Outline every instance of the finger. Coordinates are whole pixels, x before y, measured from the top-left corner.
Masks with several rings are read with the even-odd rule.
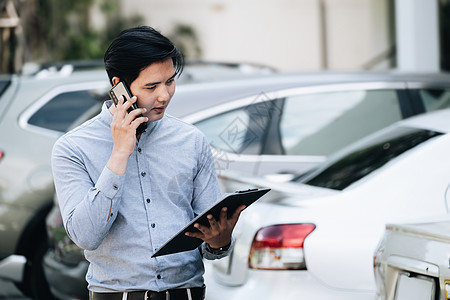
[[[204,235],[202,233],[198,232],[186,232],[185,235],[191,237],[200,238],[198,239],[203,239],[204,237]]]
[[[195,223],[194,226],[198,231],[202,233],[203,236],[205,233],[208,229],[209,228],[198,223]]]
[[[246,205],[242,205],[238,207],[234,213],[235,214],[240,215],[240,214],[246,207]]]
[[[146,117],[140,117],[138,118],[137,118],[131,122],[130,126],[135,130],[137,130],[138,127],[143,123],[148,122],[148,118]]]
[[[232,219],[235,224],[239,218],[239,217],[241,213],[246,207],[245,205],[242,205],[238,207],[233,214],[230,219]]]
[[[137,108],[132,110],[128,113],[127,117],[130,122],[137,118],[146,113],[147,109],[145,108]]]
[[[145,108],[139,108],[131,111],[125,116],[125,122],[129,124],[130,124],[136,120],[138,120],[138,124],[139,123],[145,122],[146,118],[144,120],[142,115],[147,111]]]
[[[114,112],[114,117],[118,124],[122,124],[126,125],[131,123],[134,119],[135,118],[127,118],[128,111],[127,113],[127,111],[136,100],[137,98],[133,96],[130,100],[131,101],[126,101],[123,95],[121,95],[118,100],[115,113]]]
[[[207,218],[210,225],[210,229],[213,230],[217,230],[218,225],[216,219],[210,214],[206,216],[208,217]]]
[[[130,99],[126,100],[123,95],[121,95],[118,102],[117,109],[121,111],[122,112],[126,113],[129,108],[137,101],[137,97],[135,96],[131,97]],[[122,101],[119,100],[122,98]]]
[[[113,118],[117,119],[119,118],[123,119],[125,115],[126,110],[124,110],[122,109],[124,101],[124,97],[121,95],[118,99],[116,106],[115,112]]]
[[[194,228],[198,230],[199,231],[191,231],[185,232],[185,235],[193,237],[203,238],[204,234],[202,232],[203,229],[202,229],[200,224],[196,223],[193,226]]]
[[[138,97],[134,96],[125,101],[123,105],[126,111],[128,111],[133,105],[134,104],[137,102],[137,98]]]
[[[120,106],[123,105],[123,104],[125,100],[123,95],[121,95],[120,97],[119,95],[118,102],[116,105],[116,106]]]
[[[222,224],[227,221],[228,217],[227,213],[228,209],[227,207],[223,207],[221,210],[220,215],[220,221]]]

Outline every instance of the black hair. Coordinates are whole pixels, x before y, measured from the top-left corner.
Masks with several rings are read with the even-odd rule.
[[[140,72],[152,63],[163,61],[170,58],[172,59],[177,76],[182,73],[184,65],[184,59],[180,50],[176,48],[174,44],[167,38],[153,28],[148,26],[137,26],[139,27],[130,28],[123,31],[114,39],[105,53],[104,59],[105,67],[111,84],[114,76],[118,77],[129,85],[138,77]]]

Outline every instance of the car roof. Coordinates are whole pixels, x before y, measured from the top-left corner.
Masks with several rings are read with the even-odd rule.
[[[281,90],[310,87],[319,89],[324,86],[345,85],[366,84],[368,88],[376,87],[382,89],[384,83],[396,83],[398,89],[402,89],[427,86],[429,88],[435,87],[439,88],[446,87],[450,88],[450,74],[444,73],[421,73],[388,71],[384,72],[327,72],[293,73],[283,73],[257,72],[230,76],[231,73],[224,75],[216,75],[216,78],[209,80],[204,79],[199,82],[195,80],[180,79],[173,99],[166,112],[181,118],[192,115],[200,111],[243,98],[250,97],[249,102],[266,97],[266,94]],[[82,82],[103,82],[101,87],[108,88],[109,84],[106,71],[102,69],[73,71],[70,67],[65,72],[63,67],[57,74],[43,70],[29,80],[38,79],[51,81],[55,78],[59,78],[53,84],[54,86]],[[210,69],[211,65],[205,65],[203,71]],[[188,74],[189,66],[184,70]],[[203,77],[207,73],[201,73]]]
[[[276,70],[268,66],[251,63],[242,63],[220,62],[199,60],[187,59],[184,66],[184,70],[177,82],[185,83],[210,81],[251,76],[262,74],[270,74],[276,72]],[[78,61],[71,61],[53,62],[45,64],[39,64],[31,62],[24,65],[20,75],[38,78],[53,76],[54,77],[64,77],[69,75],[74,77],[86,75],[90,75],[96,76],[103,73],[106,75],[103,60],[82,60]]]
[[[264,98],[266,94],[281,90],[310,87],[319,89],[324,86],[345,85],[367,84],[368,86],[382,89],[384,83],[397,84],[396,88],[401,89],[418,87],[437,88],[450,87],[450,74],[444,73],[421,73],[388,71],[384,72],[332,72],[328,71],[304,73],[280,73],[263,71],[230,76],[230,74],[224,75],[222,79],[217,78],[201,82],[185,80],[181,80],[173,99],[166,112],[181,118],[192,115],[200,111],[247,97],[249,103],[260,98]],[[44,69],[32,75],[21,75],[21,81],[28,81],[31,87],[35,86],[37,91],[41,89],[40,80],[46,81],[46,84],[41,87],[49,90],[61,85],[89,82],[90,86],[98,83],[98,87],[106,89],[110,86],[105,69],[82,70],[75,70],[69,66],[64,66],[57,70]],[[202,72],[211,67],[211,65],[205,65]],[[189,73],[189,66],[184,70]],[[197,64],[191,67],[198,68]],[[207,73],[202,73],[203,77]]]
[[[400,72],[332,72],[325,72],[299,73],[279,73],[258,75],[251,77],[200,83],[187,84],[178,86],[172,102],[180,102],[189,101],[189,105],[175,105],[171,104],[168,108],[168,112],[177,116],[182,116],[189,115],[201,109],[205,109],[205,102],[211,107],[233,100],[249,97],[257,98],[262,97],[269,93],[285,89],[304,88],[314,88],[318,91],[321,87],[328,86],[348,85],[348,89],[353,85],[358,84],[367,85],[366,88],[388,88],[385,83],[395,84],[397,89],[416,88],[422,87],[431,88],[435,87],[438,88],[446,87],[450,88],[450,74],[444,73],[422,73]]]
[[[295,87],[335,84],[339,84],[351,82],[357,83],[372,82],[400,82],[412,84],[415,83],[432,83],[438,85],[450,86],[450,73],[433,73],[411,72],[386,71],[380,72],[367,71],[357,72],[337,72],[329,71],[284,73],[271,72],[261,68],[261,71],[252,71],[246,72],[244,67],[230,67],[228,71],[226,67],[215,68],[215,65],[194,65],[185,67],[184,72],[188,73],[191,68],[194,73],[198,71],[200,75],[199,79],[190,80],[184,79],[183,83],[191,83],[193,88],[215,89],[219,87],[243,86],[266,86],[268,90],[281,86],[297,86]],[[82,69],[78,70],[69,65],[56,69],[44,69],[31,75],[22,75],[22,77],[32,79],[52,79],[59,78],[63,81],[67,76],[72,79],[89,80],[96,78],[99,80],[108,79],[105,70],[101,68],[93,69]]]
[[[450,133],[450,109],[443,109],[426,113],[425,113],[402,120],[390,126],[401,126],[417,128],[425,129],[429,130],[436,131],[443,133]]]

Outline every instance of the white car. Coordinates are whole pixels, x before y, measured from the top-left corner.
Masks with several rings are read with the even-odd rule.
[[[438,300],[450,299],[450,216],[445,216],[410,224],[389,224],[381,241],[375,253],[374,262],[375,275],[377,286],[377,300],[388,300],[417,299]]]
[[[269,187],[273,190],[243,212],[234,232],[236,241],[232,255],[226,259],[206,263],[207,300],[236,299],[315,299],[352,300],[375,299],[375,284],[373,270],[373,254],[387,223],[401,223],[446,212],[450,205],[449,187],[450,183],[450,110],[442,110],[398,122],[345,148],[314,170],[285,183],[277,183],[254,177],[222,173],[221,182],[224,192],[256,187]]]

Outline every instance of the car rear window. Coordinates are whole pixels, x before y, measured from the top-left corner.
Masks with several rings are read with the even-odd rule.
[[[295,180],[310,185],[338,190],[342,190],[381,167],[390,161],[428,140],[437,136],[442,135],[442,133],[434,131],[402,127],[398,127],[380,136],[374,140],[370,141],[357,149],[335,160],[326,167],[310,174],[306,176],[301,176]]]

